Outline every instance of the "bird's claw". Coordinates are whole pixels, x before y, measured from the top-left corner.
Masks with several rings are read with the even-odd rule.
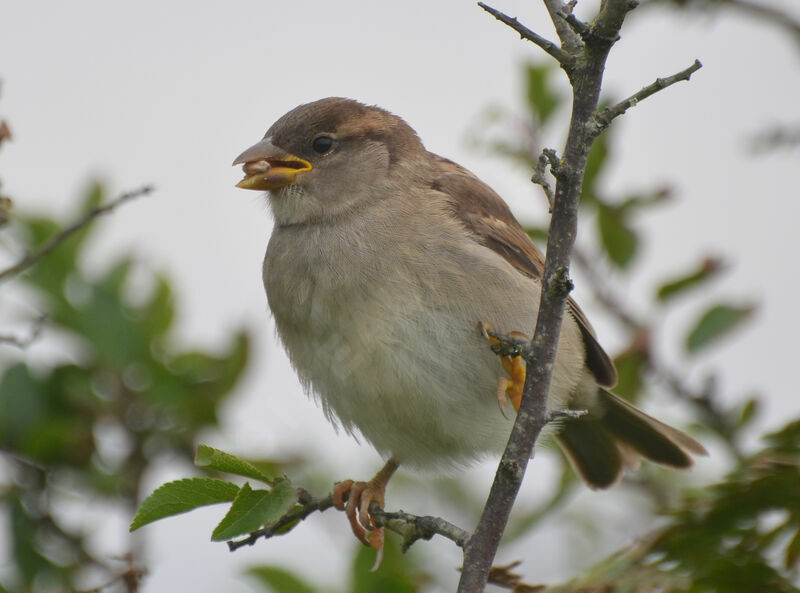
[[[492,331],[491,327],[486,322],[480,322],[479,326],[482,336],[492,344],[492,350],[500,357],[501,363],[509,378],[498,377],[496,396],[501,413],[506,418],[505,409],[509,396],[515,411],[519,410],[526,377],[526,365],[525,360],[520,354],[508,355],[502,353],[505,349],[500,337]],[[508,336],[509,340],[520,341],[527,341],[528,337],[520,332],[511,332]]]

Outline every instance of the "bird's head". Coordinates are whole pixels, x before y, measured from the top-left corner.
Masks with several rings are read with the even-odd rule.
[[[269,192],[271,206],[278,224],[299,224],[333,217],[382,194],[387,184],[398,183],[402,175],[414,175],[413,158],[426,152],[413,129],[400,118],[382,109],[343,98],[327,98],[296,107],[274,123],[261,141],[246,150],[234,160],[234,165],[243,165],[244,178],[236,187]]]

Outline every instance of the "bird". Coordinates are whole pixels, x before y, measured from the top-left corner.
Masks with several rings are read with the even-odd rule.
[[[368,511],[374,501],[383,509],[387,483],[399,466],[423,470],[458,468],[503,451],[513,423],[508,406],[518,409],[526,365],[520,357],[499,357],[490,349],[498,334],[527,337],[535,326],[545,258],[500,196],[468,169],[426,150],[419,136],[403,119],[382,108],[341,97],[329,97],[298,106],[279,118],[259,141],[233,160],[245,172],[238,188],[265,192],[274,222],[263,265],[263,281],[277,333],[304,388],[318,401],[326,417],[336,426],[369,442],[387,462],[370,481],[339,481],[333,489],[334,505],[345,512],[355,535],[362,543],[381,549],[383,535]],[[548,410],[586,409],[585,417],[563,417],[549,429],[579,477],[593,490],[611,487],[643,458],[671,468],[691,468],[694,455],[707,455],[705,448],[689,435],[650,416],[610,391],[617,381],[616,369],[582,310],[570,296],[566,304],[547,403]]]

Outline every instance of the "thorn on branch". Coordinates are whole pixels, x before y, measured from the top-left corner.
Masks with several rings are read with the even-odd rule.
[[[560,65],[566,69],[571,66],[573,60],[572,56],[556,44],[531,30],[520,23],[517,18],[511,17],[500,11],[489,6],[482,2],[478,2],[478,6],[515,31],[519,34],[521,39],[527,40],[533,43],[542,49],[549,55],[558,61]]]
[[[598,135],[609,126],[612,120],[623,114],[629,109],[637,105],[641,101],[666,88],[680,81],[689,81],[692,74],[702,67],[701,62],[696,59],[692,65],[674,75],[663,78],[657,78],[656,81],[625,99],[610,107],[608,107],[594,115],[595,126],[594,135]]]

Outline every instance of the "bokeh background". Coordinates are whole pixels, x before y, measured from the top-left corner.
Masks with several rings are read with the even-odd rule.
[[[334,430],[301,389],[275,337],[261,282],[261,262],[272,225],[263,196],[234,188],[241,173],[228,165],[237,154],[260,138],[272,122],[295,105],[327,96],[346,96],[382,106],[406,118],[430,149],[470,168],[504,196],[522,221],[541,224],[547,211],[544,199],[524,168],[491,153],[480,140],[486,136],[487,109],[524,112],[523,66],[531,60],[546,64],[549,58],[469,1],[342,2],[123,2],[0,2],[0,116],[8,120],[15,138],[0,153],[3,192],[14,197],[16,208],[66,218],[93,179],[104,181],[111,195],[152,182],[157,191],[125,206],[98,227],[85,265],[100,272],[115,258],[132,254],[173,278],[178,302],[177,342],[199,348],[217,349],[235,329],[246,328],[255,340],[246,374],[223,409],[220,430],[209,431],[202,441],[246,456],[311,459],[309,474],[332,479],[369,477],[381,464],[373,450]],[[648,268],[634,278],[620,277],[616,288],[631,305],[647,312],[653,282],[687,267],[701,254],[720,254],[729,271],[711,290],[758,308],[743,337],[689,361],[677,345],[692,321],[691,300],[660,321],[660,354],[696,382],[715,368],[722,391],[736,399],[757,391],[765,396],[759,423],[765,430],[797,412],[797,312],[800,196],[797,189],[798,149],[765,152],[754,149],[754,138],[777,125],[800,124],[800,57],[795,40],[780,28],[734,11],[681,11],[665,6],[648,6],[633,12],[609,61],[605,81],[606,97],[618,99],[699,59],[705,64],[689,83],[681,83],[645,101],[615,123],[614,164],[601,178],[602,186],[622,193],[669,184],[672,199],[636,219]],[[258,591],[240,572],[241,567],[263,562],[288,566],[318,583],[343,583],[355,545],[340,515],[328,512],[289,536],[230,554],[224,545],[208,541],[220,509],[210,508],[149,526],[136,534],[145,547],[149,574],[142,591]],[[649,525],[636,526],[637,506],[615,504],[621,494],[581,492],[579,499],[615,526],[600,548],[585,544],[559,522],[545,523],[535,534],[503,552],[501,560],[523,559],[537,581],[561,580],[625,542]],[[85,525],[97,548],[110,555],[126,551],[128,515],[99,512],[94,500],[73,500],[65,514]],[[441,514],[468,527],[478,519],[472,510],[452,508],[414,481],[413,487],[390,490],[389,506],[421,514]],[[69,360],[72,355],[58,338],[46,335],[24,351],[4,347],[0,353],[5,362]],[[417,544],[419,557],[440,567],[444,582],[455,583],[461,554],[447,541]],[[506,0],[495,6],[548,37],[555,35],[540,2]],[[13,287],[0,294],[0,317],[9,329],[21,328],[31,305]],[[492,461],[460,474],[461,485],[479,498],[489,491]],[[545,456],[530,467],[521,505],[536,500],[538,486],[554,476]],[[187,473],[186,467],[166,462],[147,475],[144,491]],[[614,324],[602,315],[593,320],[603,343],[612,351],[623,344]],[[725,463],[713,457],[701,460],[694,471],[704,479],[720,473]],[[542,144],[561,149],[564,125],[551,125]],[[680,421],[681,413],[669,401],[649,403],[668,420]],[[578,278],[576,297],[591,315],[599,308]],[[800,20],[796,1],[774,0],[770,3]],[[0,583],[8,566],[8,542],[0,541]],[[578,15],[591,15],[593,1],[578,6]],[[591,249],[591,227],[580,242]],[[569,112],[560,110],[555,121],[565,124]]]

